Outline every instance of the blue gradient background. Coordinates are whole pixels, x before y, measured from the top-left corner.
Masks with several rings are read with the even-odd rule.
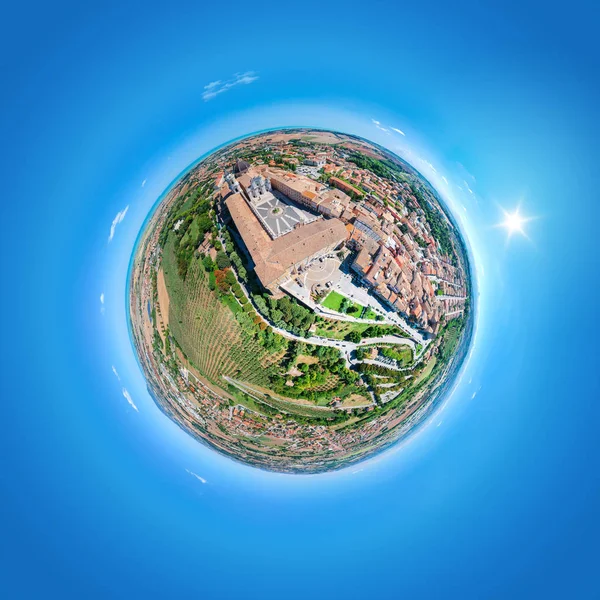
[[[0,128],[2,143],[2,382],[0,594],[6,598],[28,597],[377,598],[598,598],[600,488],[598,338],[598,241],[599,87],[598,15],[592,3],[506,3],[485,7],[476,2],[382,3],[355,6],[335,0],[329,3],[265,4],[138,3],[5,5],[0,26],[3,89]],[[481,311],[474,349],[457,390],[427,427],[405,444],[356,468],[324,476],[296,477],[269,474],[229,461],[190,439],[160,413],[147,394],[126,332],[125,277],[133,243],[152,205],[174,177],[201,154],[241,134],[282,125],[325,126],[365,136],[402,154],[436,184],[460,219],[476,257]],[[520,202],[524,213],[538,218],[527,225],[529,240],[516,235],[507,246],[505,232],[492,226]],[[259,80],[202,102],[203,85],[248,70],[258,71]],[[130,206],[111,243],[106,242],[113,217]],[[377,130],[371,119],[404,130],[406,137]],[[140,412],[133,411],[121,393],[126,386]],[[185,470],[206,478],[205,485]]]

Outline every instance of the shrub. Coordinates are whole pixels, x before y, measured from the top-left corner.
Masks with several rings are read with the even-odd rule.
[[[209,289],[213,291],[216,289],[216,278],[214,272],[211,271],[209,274]]]
[[[231,262],[229,258],[224,252],[220,251],[218,251],[216,257],[216,263],[219,269],[225,269],[231,266]]]
[[[355,331],[351,331],[346,337],[347,340],[351,342],[356,343],[360,342],[361,338],[361,336],[359,332]]]

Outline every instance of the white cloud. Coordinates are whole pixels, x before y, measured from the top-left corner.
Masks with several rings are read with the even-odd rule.
[[[441,178],[445,183],[447,186],[448,184],[449,183],[447,178],[445,176],[441,176]]]
[[[105,310],[105,306],[104,305],[105,299],[103,291],[100,295],[100,304],[101,302],[100,313],[103,314],[104,314]]]
[[[391,127],[392,130],[397,133],[403,136],[407,135],[401,130],[397,128],[393,127]]]
[[[137,407],[133,401],[130,394],[127,389],[124,386],[122,389],[122,393],[132,408],[137,412],[139,412]]]
[[[382,126],[380,122],[374,119],[371,119],[376,128],[388,134],[389,134],[389,130],[386,128]]]
[[[437,173],[437,171],[435,167],[434,167],[432,163],[424,159],[422,159],[423,164],[424,164],[430,168],[433,172]]]
[[[186,469],[185,469],[187,473],[193,476],[197,479],[203,484],[207,484],[207,480],[199,475],[190,470]]]
[[[110,234],[108,238],[108,242],[111,242],[114,236],[117,225],[121,223],[125,217],[129,208],[128,204],[122,211],[118,212],[112,222],[110,230]]]
[[[122,394],[132,408],[137,412],[139,411],[132,398],[128,390],[124,387],[122,387]],[[120,382],[121,378],[115,366],[113,364],[111,367],[114,374],[118,381]]]
[[[142,189],[145,185],[147,181],[147,179],[144,179],[141,184]]]
[[[247,85],[252,83],[259,78],[256,72],[252,71],[248,71],[243,73],[237,73],[231,78],[227,80],[218,80],[211,82],[204,86],[202,97],[204,101],[208,101],[238,85]]]

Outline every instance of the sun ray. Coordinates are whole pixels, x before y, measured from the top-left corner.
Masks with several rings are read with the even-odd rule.
[[[518,234],[528,239],[529,238],[525,230],[525,224],[533,220],[533,217],[526,217],[521,214],[521,208],[518,204],[514,211],[510,212],[501,207],[501,209],[504,216],[504,220],[495,226],[503,228],[507,231],[507,243],[513,235]]]

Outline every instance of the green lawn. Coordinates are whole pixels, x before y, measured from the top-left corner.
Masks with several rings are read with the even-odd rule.
[[[370,326],[369,324],[343,321],[336,321],[328,319],[318,319],[317,323],[316,336],[342,340],[346,335],[352,331],[357,331],[361,333]]]
[[[320,304],[331,310],[342,313],[341,307],[346,297],[335,291],[331,291]],[[363,306],[353,301],[346,313],[359,319],[365,308]]]
[[[353,302],[351,307],[347,310],[346,314],[353,317],[357,318],[361,318],[361,316],[364,311],[365,307],[355,302]]]
[[[429,361],[414,382],[414,386],[416,386],[425,380],[429,377],[438,359],[434,356]]]
[[[363,312],[365,313],[363,314],[362,314],[361,318],[374,320],[376,318],[377,314],[372,308],[368,307]]]
[[[331,291],[321,303],[325,307],[335,311],[340,312],[341,305],[345,297],[339,293],[335,291]]]
[[[356,331],[361,334],[367,329],[374,326],[372,324],[352,321],[340,321],[321,317],[317,317],[316,322],[317,327],[315,333],[317,336],[340,340],[344,339],[352,331]],[[406,333],[396,326],[385,324],[379,324],[383,335],[395,335],[401,337],[408,337]]]
[[[293,415],[299,415],[303,417],[314,418],[327,418],[333,416],[333,409],[325,406],[317,408],[313,405],[281,396],[270,390],[266,393],[246,383],[248,391],[243,390],[234,385],[228,386],[228,391],[235,396],[239,403],[263,414],[273,414],[273,412],[262,408],[263,404],[277,411],[281,411]],[[252,397],[248,392],[252,392]]]
[[[404,346],[395,346],[393,347],[382,347],[380,351],[382,355],[397,361],[398,365],[401,367],[405,367],[409,365],[413,362],[413,356],[411,348]]]

